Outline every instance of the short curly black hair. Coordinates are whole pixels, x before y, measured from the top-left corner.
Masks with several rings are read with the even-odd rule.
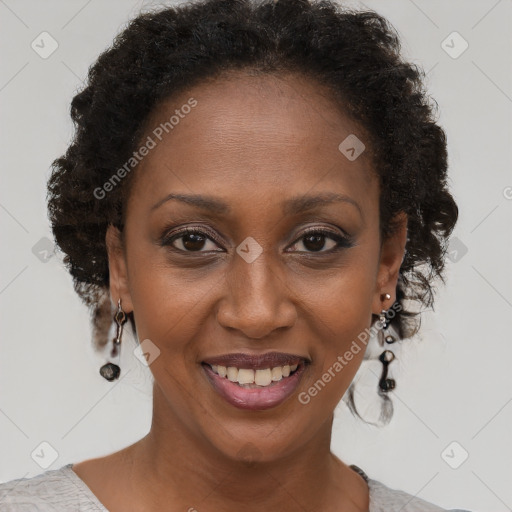
[[[105,235],[109,223],[122,229],[127,194],[133,173],[103,199],[97,199],[93,191],[103,185],[132,155],[138,146],[149,116],[161,102],[192,86],[234,70],[273,74],[299,73],[325,86],[343,111],[365,129],[374,169],[380,180],[380,231],[383,239],[393,233],[393,217],[400,211],[408,215],[408,238],[397,287],[397,302],[402,305],[394,321],[401,338],[411,337],[419,327],[417,312],[404,304],[411,299],[427,307],[433,306],[433,281],[438,276],[442,281],[448,239],[457,220],[458,208],[447,187],[447,155],[445,134],[434,118],[435,108],[425,90],[423,69],[402,59],[398,34],[385,18],[373,11],[352,10],[330,1],[290,0],[202,0],[143,13],[133,19],[89,70],[87,84],[72,100],[71,115],[75,125],[75,135],[65,154],[54,161],[48,185],[49,215],[56,242],[65,255],[64,260],[73,278],[76,291],[91,309],[99,346],[106,342],[105,329],[110,323],[109,274]]]

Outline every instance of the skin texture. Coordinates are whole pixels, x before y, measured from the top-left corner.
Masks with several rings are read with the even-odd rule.
[[[364,141],[364,131],[340,112],[316,83],[299,76],[250,76],[232,73],[226,77],[196,86],[158,107],[147,126],[156,127],[192,96],[199,103],[144,159],[136,170],[127,205],[124,237],[112,226],[107,233],[112,303],[121,298],[124,311],[133,311],[140,341],[150,339],[161,351],[150,367],[155,380],[153,421],[150,432],[142,440],[112,455],[75,464],[73,468],[111,512],[134,510],[188,510],[193,506],[197,511],[274,510],[368,511],[368,489],[364,480],[330,452],[333,412],[361,364],[365,350],[361,350],[307,406],[300,403],[296,395],[312,386],[372,321],[372,315],[391,305],[407,236],[405,215],[396,234],[381,245],[379,234],[379,187],[367,152],[350,162],[337,147],[352,132]],[[206,358],[232,352],[263,353],[273,351],[298,354],[311,360],[297,391],[281,405],[264,411],[244,411],[227,404],[212,388],[200,363]],[[282,202],[293,197],[324,193],[344,194],[359,205],[341,201],[283,216]],[[151,209],[171,192],[212,196],[230,205],[230,213],[217,214],[173,200]],[[164,234],[177,232],[177,227],[198,227],[207,237],[203,243],[188,244],[199,249],[185,253],[184,238],[174,240],[175,250],[158,242]],[[303,230],[313,227],[351,236],[352,246],[331,251],[337,242],[326,235],[323,246],[304,239]],[[264,249],[255,262],[247,263],[234,249],[249,235]],[[243,459],[250,452],[251,462]]]

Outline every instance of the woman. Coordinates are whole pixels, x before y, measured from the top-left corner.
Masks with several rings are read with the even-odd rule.
[[[72,100],[72,117],[78,130],[66,154],[55,161],[49,184],[49,208],[52,228],[81,298],[93,309],[96,344],[106,344],[112,313],[116,329],[111,358],[99,371],[109,382],[123,375],[117,362],[127,319],[134,330],[154,378],[153,419],[149,434],[121,451],[2,485],[3,510],[26,510],[27,502],[41,510],[178,511],[287,510],[362,511],[437,511],[443,509],[369,478],[361,468],[346,464],[329,451],[334,408],[347,391],[355,414],[351,383],[365,355],[369,335],[380,341],[382,420],[390,420],[389,394],[392,390],[393,344],[412,336],[419,327],[407,301],[433,305],[431,280],[442,275],[447,240],[456,222],[458,209],[446,186],[447,160],[445,136],[422,89],[421,71],[400,59],[398,38],[385,19],[375,13],[350,11],[328,2],[291,1],[209,0],[138,16],[90,69],[87,86]]]

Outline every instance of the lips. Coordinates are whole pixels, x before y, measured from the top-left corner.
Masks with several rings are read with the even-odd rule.
[[[274,383],[267,387],[247,389],[214,373],[210,366],[206,364],[202,366],[204,373],[218,395],[224,400],[232,406],[241,409],[256,411],[270,409],[278,406],[291,397],[299,385],[306,368],[304,364],[299,365],[296,371],[288,377]]]
[[[215,392],[223,399],[236,408],[256,411],[277,407],[293,395],[300,383],[308,365],[312,361],[299,355],[274,352],[263,354],[255,355],[240,353],[234,353],[206,358],[201,364],[204,374]],[[241,382],[252,382],[253,378],[258,383],[264,381],[261,385],[249,384],[241,384]],[[261,372],[266,375],[264,379],[257,375]],[[268,380],[271,373],[272,368],[272,381]],[[239,375],[244,372],[243,378]]]
[[[271,368],[281,366],[298,364],[310,362],[307,358],[298,355],[276,352],[272,352],[264,354],[254,355],[243,353],[232,353],[205,359],[203,362],[210,365],[219,365],[227,367],[233,367],[253,370]]]

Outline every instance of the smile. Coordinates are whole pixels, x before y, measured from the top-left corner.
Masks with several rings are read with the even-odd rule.
[[[252,369],[239,369],[235,367],[227,367],[219,365],[211,365],[212,370],[221,377],[227,378],[230,382],[237,383],[242,387],[247,388],[267,387],[288,377],[297,369],[298,364],[288,365],[271,368],[254,370]]]
[[[278,406],[294,393],[298,386],[308,363],[306,359],[302,357],[276,353],[272,353],[261,356],[253,356],[242,354],[231,354],[227,356],[214,358],[202,363],[202,367],[210,383],[217,394],[230,404],[238,408],[250,410],[264,410]],[[220,362],[225,364],[214,364]]]
[[[205,373],[217,394],[234,407],[255,411],[268,409],[278,406],[291,396],[298,386],[306,367],[306,363],[302,362],[296,365],[261,369],[257,370],[242,368],[219,366],[214,367],[205,363],[201,364]]]

